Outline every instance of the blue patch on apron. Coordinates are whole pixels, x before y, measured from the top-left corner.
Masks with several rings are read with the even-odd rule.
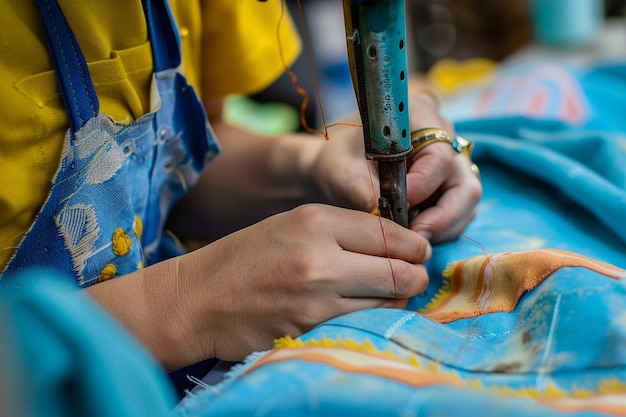
[[[3,284],[10,284],[17,273],[27,267],[41,266],[72,274],[79,286],[88,286],[103,280],[126,274],[180,253],[170,236],[164,233],[164,225],[171,207],[197,179],[205,164],[219,152],[203,108],[194,90],[176,69],[180,63],[179,39],[169,8],[163,0],[143,2],[151,42],[155,71],[153,91],[159,95],[150,100],[161,106],[128,125],[116,124],[109,116],[99,113],[99,103],[81,50],[56,0],[37,0],[44,19],[50,53],[70,122],[70,128],[66,135],[59,168],[54,178],[47,200],[2,275]]]

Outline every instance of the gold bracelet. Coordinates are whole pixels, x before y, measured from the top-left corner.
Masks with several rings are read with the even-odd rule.
[[[445,130],[438,128],[424,128],[411,132],[410,136],[411,140],[411,144],[413,149],[413,154],[415,154],[427,146],[433,143],[438,142],[446,142],[453,146],[453,142],[449,135]]]

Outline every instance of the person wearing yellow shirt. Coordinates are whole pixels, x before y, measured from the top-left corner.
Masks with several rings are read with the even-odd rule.
[[[296,337],[321,322],[350,311],[373,307],[400,307],[426,287],[428,279],[423,263],[430,257],[431,243],[452,238],[472,220],[482,189],[467,160],[444,143],[434,143],[412,157],[407,182],[411,206],[440,193],[438,200],[417,216],[409,230],[369,213],[377,206],[363,152],[362,130],[348,126],[331,129],[330,140],[300,132],[270,138],[226,123],[221,119],[222,100],[229,94],[251,94],[264,88],[284,71],[278,43],[288,64],[301,52],[299,36],[279,0],[129,1],[74,2],[68,0],[4,1],[0,18],[0,164],[2,171],[0,182],[0,283],[13,286],[31,266],[49,267],[66,274],[116,317],[143,343],[168,371],[210,358],[237,361],[254,351],[271,347],[273,340],[286,334]],[[452,125],[439,115],[432,97],[417,93],[412,99],[411,128],[440,127],[455,135]],[[211,242],[193,251],[183,251],[179,239]]]

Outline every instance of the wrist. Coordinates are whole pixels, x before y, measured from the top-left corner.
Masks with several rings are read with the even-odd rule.
[[[193,313],[184,299],[184,291],[180,289],[179,258],[175,258],[137,272],[95,285],[86,290],[93,298],[133,334],[133,335],[161,364],[168,371],[176,370],[209,357],[201,352],[202,344],[196,342],[198,338],[192,328],[188,316]]]
[[[213,333],[204,330],[201,320],[203,307],[210,300],[202,299],[196,300],[198,291],[192,282],[194,277],[183,266],[188,260],[188,255],[183,255],[168,260],[161,263],[158,272],[144,281],[146,298],[145,302],[149,313],[146,321],[150,323],[148,328],[152,329],[149,339],[150,347],[168,370],[175,370],[204,360],[213,357],[211,341],[206,339]]]

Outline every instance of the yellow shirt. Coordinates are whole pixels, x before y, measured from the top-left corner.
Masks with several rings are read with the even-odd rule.
[[[35,218],[47,196],[51,181],[57,169],[63,140],[69,125],[46,45],[41,17],[34,1],[14,0],[0,0],[0,158],[0,272],[8,261]],[[281,21],[280,43],[286,62],[291,63],[300,51],[300,41],[290,18],[282,13],[281,0],[262,2],[255,0],[171,0],[171,7],[180,30],[183,56],[182,70],[200,95],[222,97],[231,93],[250,93],[262,89],[284,71],[276,29]],[[139,118],[149,110],[149,95],[152,72],[152,60],[141,0],[103,0],[95,7],[93,1],[58,0],[83,52],[100,101],[100,112],[122,123]]]

